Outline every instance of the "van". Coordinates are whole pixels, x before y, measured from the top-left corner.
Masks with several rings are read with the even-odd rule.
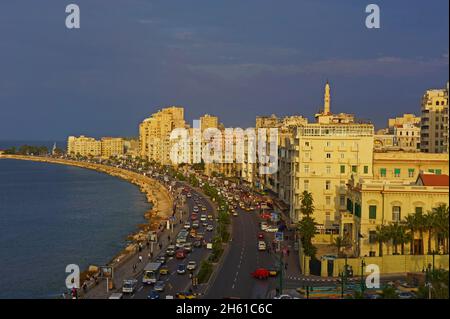
[[[159,269],[161,268],[162,264],[158,262],[150,262],[145,266],[144,271],[143,279],[142,280],[143,284],[150,284],[154,283],[158,280],[159,276]]]

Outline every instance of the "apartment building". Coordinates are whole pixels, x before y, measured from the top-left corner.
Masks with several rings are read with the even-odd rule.
[[[96,157],[101,156],[102,152],[102,148],[101,141],[99,141],[94,138],[88,137],[82,135],[78,137],[72,136],[68,136],[67,147],[67,154],[74,156],[78,155],[81,156],[89,156]]]
[[[420,148],[422,152],[431,153],[448,153],[448,136],[449,120],[448,116],[449,102],[448,92],[449,94],[449,84],[448,81],[445,89],[432,89],[426,91],[422,98],[421,109],[421,141]]]
[[[150,161],[153,161],[165,165],[171,165],[170,152],[174,143],[170,139],[170,135],[173,130],[177,128],[187,128],[184,118],[184,109],[181,107],[172,106],[172,107],[165,108],[157,112],[142,122],[139,127],[140,155]]]
[[[104,137],[101,140],[101,157],[106,158],[120,156],[124,155],[125,150],[124,145],[124,138]]]

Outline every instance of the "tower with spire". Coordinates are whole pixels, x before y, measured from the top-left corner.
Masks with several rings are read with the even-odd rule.
[[[331,110],[330,106],[331,102],[330,87],[328,79],[325,86],[324,101],[324,112],[323,110],[324,115],[329,115],[331,114]]]
[[[345,113],[333,114],[331,111],[331,90],[329,81],[327,80],[325,85],[324,92],[324,103],[319,113],[315,115],[316,121],[318,123],[324,124],[341,123],[354,123],[354,115]]]

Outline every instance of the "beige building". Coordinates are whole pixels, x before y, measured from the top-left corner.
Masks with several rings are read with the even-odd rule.
[[[172,164],[170,157],[170,152],[173,144],[170,140],[170,133],[176,128],[186,128],[187,126],[184,119],[184,108],[172,106],[161,110],[154,114],[149,118],[145,119],[140,125],[139,129],[140,151],[141,156],[147,159],[164,165],[168,165]]]
[[[218,117],[209,115],[210,114],[206,114],[201,117],[200,118],[200,124],[202,133],[205,129],[212,128],[219,128],[219,122]]]
[[[130,139],[124,139],[124,145],[125,155],[130,156],[134,158],[140,155],[140,146],[139,139],[136,139],[132,138]]]
[[[101,140],[101,156],[105,158],[121,156],[124,155],[124,139],[120,138],[108,137],[103,137]]]
[[[352,244],[354,256],[380,256],[379,244],[376,240],[376,230],[377,226],[400,222],[408,215],[418,211],[427,212],[442,204],[449,205],[449,187],[447,175],[421,174],[414,182],[406,184],[395,180],[379,180],[360,178],[355,178],[350,181],[347,192],[346,212],[342,214],[341,229],[341,235],[347,238]],[[423,250],[428,239],[425,233],[424,243],[416,233],[414,240],[414,253],[420,255],[428,252]],[[394,253],[393,243],[384,243],[383,248],[383,255],[390,255]],[[443,238],[437,238],[437,242],[433,242],[433,249],[440,246]],[[404,254],[410,254],[410,245],[406,243]]]
[[[102,149],[101,142],[94,138],[88,137],[82,135],[78,137],[72,136],[68,136],[67,149],[67,154],[74,156],[78,155],[83,156],[90,156],[97,157],[102,155]]]
[[[449,104],[449,85],[447,81],[447,87],[443,89],[437,89],[427,90],[422,98],[421,111],[421,143],[420,147],[422,152],[433,153],[448,153],[448,136],[449,120],[448,116]]]

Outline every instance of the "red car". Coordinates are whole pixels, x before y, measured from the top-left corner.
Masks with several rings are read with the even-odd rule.
[[[260,269],[256,269],[255,272],[251,273],[251,276],[257,279],[265,279],[269,278],[270,274],[269,270],[268,270],[264,268],[258,268]]]
[[[263,233],[259,233],[258,236],[258,240],[264,240],[264,234]]]
[[[182,259],[186,258],[186,251],[184,249],[180,249],[176,251],[176,259]]]

